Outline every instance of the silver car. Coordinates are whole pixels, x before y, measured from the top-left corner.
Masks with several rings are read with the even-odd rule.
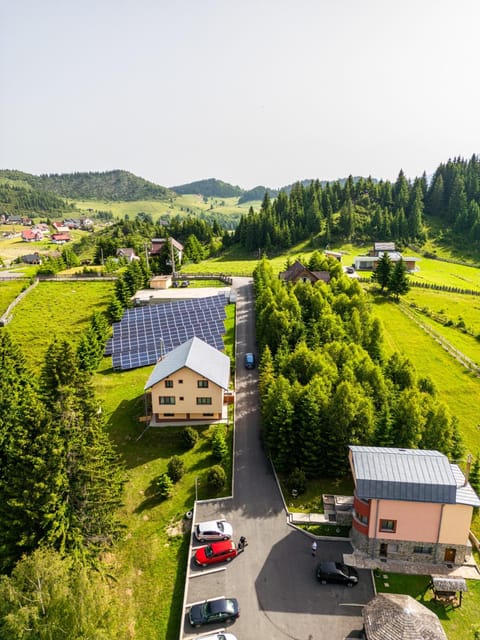
[[[222,540],[228,540],[232,538],[233,532],[232,526],[224,520],[218,520],[214,521],[210,521],[198,523],[195,526],[195,536],[199,542]]]

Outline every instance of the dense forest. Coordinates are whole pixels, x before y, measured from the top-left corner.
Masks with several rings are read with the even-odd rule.
[[[425,174],[409,182],[402,170],[394,183],[361,178],[324,184],[319,181],[312,182],[307,186],[301,183],[294,185],[289,193],[282,190],[273,202],[266,192],[259,213],[250,208],[247,215],[243,216],[236,230],[235,241],[248,250],[262,250],[268,252],[287,249],[301,241],[315,238],[325,246],[331,242],[362,242],[383,239],[393,240],[400,244],[421,243],[425,240],[425,216],[442,224],[442,236],[459,234],[469,239],[473,246],[480,247],[480,161],[474,154],[469,161],[457,158],[440,165],[429,182]]]
[[[0,212],[9,215],[25,215],[30,216],[33,212],[40,213],[46,217],[69,211],[70,213],[74,207],[52,193],[32,188],[28,188],[6,183],[0,184]]]
[[[171,187],[170,189],[176,193],[181,194],[199,194],[205,197],[209,197],[228,198],[241,196],[244,192],[244,190],[237,186],[232,185],[213,178],[197,181],[190,183]]]
[[[331,279],[329,286],[322,282],[286,284],[273,273],[268,261],[262,259],[254,273],[256,296],[256,333],[260,354],[260,384],[263,441],[268,452],[279,471],[288,476],[294,474],[297,487],[299,473],[307,477],[340,476],[348,472],[347,451],[350,444],[436,449],[456,459],[461,458],[462,447],[455,419],[438,397],[432,379],[418,378],[411,363],[398,352],[388,359],[383,355],[381,323],[370,314],[366,296],[358,282],[343,276],[336,260],[324,258],[318,253],[316,266],[330,271]]]
[[[155,184],[126,171],[118,170],[103,172],[79,172],[67,174],[53,174],[36,176],[31,174],[16,171],[0,170],[0,178],[11,180],[20,180],[27,183],[34,189],[52,193],[64,198],[84,200],[93,199],[117,201],[153,200],[157,199],[164,200],[172,195],[167,188]]]

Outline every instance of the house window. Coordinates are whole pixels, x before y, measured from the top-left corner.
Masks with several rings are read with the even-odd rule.
[[[379,532],[384,532],[395,533],[397,524],[397,520],[381,519],[380,522]]]
[[[210,397],[197,397],[196,400],[196,404],[199,405],[211,405],[212,403],[212,398]]]
[[[172,413],[164,413],[163,416],[166,417],[172,417],[176,414]]]
[[[168,388],[173,388],[174,384],[173,386],[173,380],[165,380],[165,387]]]
[[[200,388],[208,388],[209,384],[209,381],[204,379],[197,381],[197,387]]]
[[[174,405],[176,401],[175,396],[159,396],[159,404],[162,405]]]
[[[212,413],[202,413],[202,416],[207,417],[213,417],[214,414]]]
[[[184,397],[180,396],[179,399],[181,401],[185,400],[184,399]]]
[[[179,384],[183,384],[183,380],[178,380],[178,382]]]
[[[431,555],[434,549],[430,546],[415,546],[413,550],[414,553],[418,554],[422,554]]]
[[[361,514],[356,511],[355,512],[355,516],[357,520],[363,524],[367,525],[368,523],[368,517],[365,515]]]

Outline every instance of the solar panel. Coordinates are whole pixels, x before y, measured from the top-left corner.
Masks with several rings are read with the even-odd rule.
[[[161,357],[195,335],[220,351],[224,348],[222,337],[225,333],[224,321],[226,317],[225,306],[228,301],[224,293],[216,296],[130,308],[126,310],[121,321],[113,324],[113,335],[106,346],[106,355],[112,355],[112,365],[115,370],[125,370],[153,364]]]

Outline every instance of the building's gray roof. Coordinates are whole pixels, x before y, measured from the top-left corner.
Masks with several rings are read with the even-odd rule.
[[[211,381],[224,389],[228,389],[229,382],[230,362],[230,358],[213,347],[196,337],[192,337],[191,339],[172,350],[162,359],[157,363],[145,386],[145,390],[150,388],[159,381],[171,375],[185,366],[205,378]]]
[[[395,251],[395,242],[375,242],[374,245],[374,250],[377,251]]]
[[[350,446],[357,496],[364,499],[384,499],[429,502],[448,504],[467,504],[473,506],[480,506],[480,501],[469,484],[465,484],[465,478],[457,465],[451,465],[446,456],[438,451],[392,448]]]

